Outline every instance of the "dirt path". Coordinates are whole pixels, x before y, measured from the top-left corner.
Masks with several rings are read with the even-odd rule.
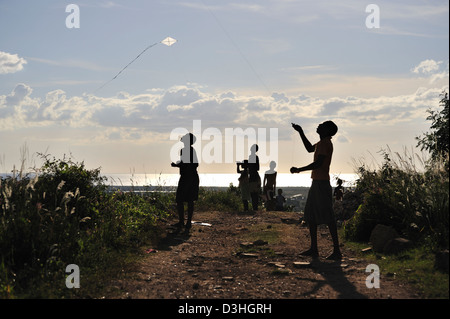
[[[313,262],[311,258],[299,256],[299,252],[309,248],[309,236],[308,229],[298,223],[299,214],[289,212],[259,212],[252,214],[217,212],[195,212],[194,220],[211,224],[211,226],[194,224],[189,234],[175,233],[168,227],[166,236],[153,248],[157,252],[148,252],[143,260],[123,279],[112,283],[114,294],[111,298],[193,299],[198,298],[206,299],[219,298],[238,299],[242,298],[267,299],[315,299],[360,298],[395,299],[418,298],[411,290],[381,272],[379,289],[366,287],[366,279],[369,274],[365,272],[368,262],[357,258],[343,245],[342,250],[344,257],[341,262],[333,262],[324,259],[332,250],[331,240],[327,227],[319,228],[318,237],[320,259]]]

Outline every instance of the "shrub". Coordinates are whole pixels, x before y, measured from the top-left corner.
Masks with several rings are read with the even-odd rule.
[[[89,269],[96,269],[116,256],[115,252],[142,244],[155,232],[158,220],[168,215],[169,206],[164,194],[150,193],[141,196],[133,193],[108,192],[99,169],[89,170],[85,168],[84,163],[75,163],[65,158],[61,160],[43,156],[44,164],[33,174],[20,174],[20,179],[14,176],[0,179],[0,296],[11,297],[15,294],[28,297],[48,297],[54,293],[58,296],[70,293],[64,286],[65,266],[73,263],[82,265],[85,273],[89,273]]]
[[[212,210],[213,211],[230,211],[230,212],[242,210],[243,206],[241,198],[238,189],[231,184],[230,183],[230,187],[225,191],[217,190],[209,190],[200,186],[199,193],[199,198],[195,206],[197,210],[202,211]]]
[[[434,161],[440,161],[444,158],[444,165],[448,173],[449,167],[448,157],[449,151],[449,102],[448,93],[444,91],[441,94],[441,99],[439,103],[442,108],[440,112],[430,109],[426,111],[430,114],[426,119],[432,122],[430,127],[431,131],[423,134],[421,137],[415,137],[418,142],[417,146],[420,146],[422,150],[428,150],[431,154],[431,159]]]
[[[449,185],[448,174],[441,164],[429,161],[422,171],[417,168],[414,161],[414,157],[406,153],[402,155],[396,153],[397,161],[392,160],[392,155],[383,150],[384,162],[379,170],[371,171],[362,166],[358,168],[359,179],[356,188],[364,193],[364,199],[353,218],[346,222],[344,228],[345,237],[352,240],[367,241],[374,226],[378,223],[393,226],[402,235],[415,241],[429,239],[436,245],[443,246],[448,246],[448,213]]]
[[[169,213],[169,207],[162,204],[156,199],[162,197],[157,194],[140,195],[132,192],[125,193],[118,191],[105,197],[101,206],[101,213],[96,222],[96,226],[94,235],[98,237],[99,242],[103,243],[107,243],[108,246],[116,248],[137,247],[143,243],[155,230],[158,220],[167,217]]]

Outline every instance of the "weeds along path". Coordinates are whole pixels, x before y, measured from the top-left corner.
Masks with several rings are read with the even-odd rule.
[[[368,262],[354,257],[345,245],[341,245],[344,258],[339,262],[328,261],[324,259],[332,251],[332,244],[327,227],[319,228],[318,237],[320,259],[313,262],[309,257],[299,256],[300,252],[309,248],[309,233],[307,227],[298,224],[299,215],[291,212],[257,212],[253,214],[218,212],[194,212],[194,221],[212,224],[210,226],[194,224],[189,234],[177,234],[167,226],[166,233],[158,243],[147,252],[143,249],[144,259],[121,279],[114,281],[109,289],[110,295],[106,298],[140,298],[165,299],[178,298],[182,299],[201,298],[205,299],[222,298],[306,299],[369,298],[381,299],[390,298],[397,299],[418,298],[411,290],[380,272],[380,289],[366,287],[366,279],[369,274],[365,272]]]

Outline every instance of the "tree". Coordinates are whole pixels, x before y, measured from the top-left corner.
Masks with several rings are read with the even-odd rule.
[[[417,146],[422,148],[420,150],[427,150],[431,155],[431,160],[437,160],[442,158],[448,163],[449,147],[449,104],[448,93],[444,91],[441,94],[442,98],[440,101],[440,106],[444,108],[439,112],[430,109],[426,111],[430,114],[426,119],[432,121],[432,123],[430,127],[431,131],[423,134],[421,137],[415,137],[418,142]]]

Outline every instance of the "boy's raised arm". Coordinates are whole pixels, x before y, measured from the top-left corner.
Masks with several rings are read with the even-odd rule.
[[[292,123],[292,127],[298,132],[307,151],[310,153],[314,152],[315,148],[314,147],[309,141],[305,135],[300,125]]]

